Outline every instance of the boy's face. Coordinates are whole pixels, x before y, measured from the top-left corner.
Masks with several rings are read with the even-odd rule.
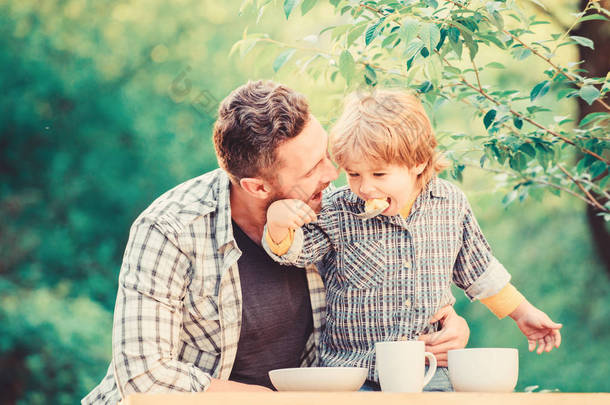
[[[411,168],[402,165],[398,165],[365,161],[355,161],[350,163],[349,167],[344,167],[347,174],[348,183],[350,188],[357,196],[366,201],[372,199],[380,199],[387,200],[389,207],[382,214],[388,216],[397,215],[403,207],[417,196],[420,191],[417,186],[417,178],[422,172],[425,167],[425,163]]]

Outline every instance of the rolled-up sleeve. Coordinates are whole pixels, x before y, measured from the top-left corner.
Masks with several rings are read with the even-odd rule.
[[[117,386],[122,398],[134,392],[205,391],[210,383],[210,375],[191,364],[177,361],[177,352],[182,321],[183,299],[190,278],[191,264],[189,258],[177,245],[177,239],[160,229],[159,225],[143,219],[136,222],[132,227],[120,274],[113,329],[113,362]]]
[[[479,300],[496,294],[509,283],[511,276],[504,267],[492,254],[491,249],[483,234],[468,202],[466,201],[462,224],[463,235],[461,248],[458,253],[453,270],[453,279],[457,286],[463,289],[470,300]]]

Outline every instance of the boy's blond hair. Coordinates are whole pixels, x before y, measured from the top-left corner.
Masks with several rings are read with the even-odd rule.
[[[425,162],[426,166],[418,178],[418,185],[423,188],[433,176],[446,168],[449,162],[436,150],[437,142],[430,123],[422,104],[416,96],[406,91],[392,90],[385,89],[367,93],[355,92],[348,96],[343,113],[331,131],[331,152],[336,163],[345,168],[350,162],[363,160],[378,163],[405,165],[410,168]]]

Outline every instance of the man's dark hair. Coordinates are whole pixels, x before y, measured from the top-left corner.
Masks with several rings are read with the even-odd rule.
[[[223,100],[219,107],[218,118],[214,126],[213,140],[219,164],[229,175],[232,181],[237,185],[242,178],[256,177],[272,178],[268,176],[278,167],[279,159],[275,151],[283,142],[296,136],[302,131],[309,118],[309,106],[304,96],[282,85],[269,81],[251,81],[236,89]]]

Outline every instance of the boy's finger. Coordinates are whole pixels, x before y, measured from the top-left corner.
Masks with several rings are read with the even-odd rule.
[[[543,353],[545,345],[544,339],[540,338],[542,339],[538,339],[537,344],[538,342],[538,346],[537,353],[539,355]]]
[[[551,334],[548,335],[544,337],[545,343],[545,349],[544,349],[547,353],[551,351],[553,347],[553,338]]]
[[[549,319],[548,321],[542,323],[542,326],[550,329],[554,329],[556,330],[561,329],[563,325],[559,323],[556,323],[554,322]]]
[[[528,340],[528,349],[531,353],[536,347],[536,340]]]
[[[553,333],[555,343],[555,347],[558,348],[560,347],[561,343],[561,333],[558,331],[560,330],[555,330],[551,333]]]

